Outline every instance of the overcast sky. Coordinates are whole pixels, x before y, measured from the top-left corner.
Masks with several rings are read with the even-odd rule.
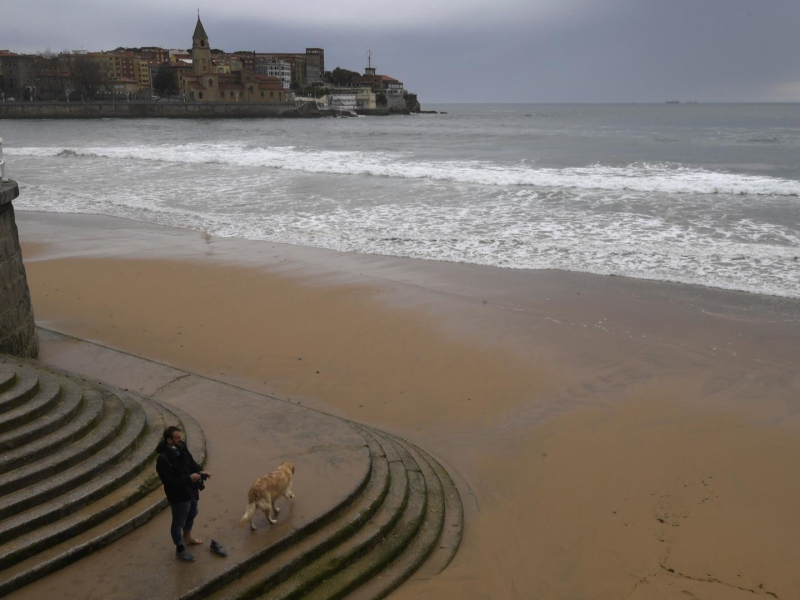
[[[0,0],[0,48],[23,53],[65,49],[108,50],[120,46],[156,45],[168,48],[190,48],[198,8],[212,47],[227,51],[302,52],[307,47],[324,47],[327,70],[338,66],[363,72],[369,48],[378,72],[396,77],[425,104],[437,102],[662,102],[668,99],[711,101],[800,101],[800,0],[405,0],[401,2],[354,0],[307,0],[275,2],[248,0],[225,2],[142,0]]]

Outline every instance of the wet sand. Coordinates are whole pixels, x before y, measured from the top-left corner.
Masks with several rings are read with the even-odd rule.
[[[800,474],[800,302],[680,285],[569,273],[522,271],[331,252],[269,243],[213,238],[201,234],[105,218],[17,212],[36,320],[43,326],[395,432],[426,448],[458,471],[470,489],[464,541],[452,565],[436,578],[410,580],[391,598],[705,598],[799,598]]]

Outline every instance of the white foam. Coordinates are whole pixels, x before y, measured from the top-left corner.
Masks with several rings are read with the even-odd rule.
[[[361,175],[408,179],[418,179],[493,186],[529,186],[533,187],[615,191],[658,192],[673,194],[731,194],[800,196],[800,181],[772,177],[684,167],[666,164],[637,163],[619,167],[599,165],[558,169],[475,161],[414,161],[401,154],[376,152],[305,150],[290,146],[254,148],[242,143],[228,143],[145,146],[140,145],[72,148],[48,148],[34,147],[8,148],[8,154],[20,156],[73,158],[84,157],[190,164],[219,164],[237,167],[258,167],[323,174]]]
[[[775,192],[792,181],[643,164],[619,168],[595,166],[578,169],[541,169],[474,162],[421,163],[396,154],[307,151],[290,148],[250,149],[240,144],[193,144],[177,147],[148,146],[150,159],[138,158],[144,147],[12,149],[15,153],[32,159],[14,161],[23,189],[15,205],[20,210],[100,214],[208,232],[213,235],[282,242],[340,250],[528,269],[557,269],[675,281],[799,298],[800,227],[794,216],[797,199]],[[388,175],[381,181],[338,179],[307,177],[303,173],[357,171],[359,155],[367,164],[363,167],[405,170],[416,165],[421,175],[403,180]],[[570,187],[522,185],[464,185],[464,180],[481,173],[498,181],[517,173],[572,182]],[[707,195],[697,190],[719,179],[753,190],[772,190],[762,196],[730,194]],[[429,174],[439,168],[452,178],[435,184]],[[614,188],[615,177],[633,184],[623,189]],[[267,155],[278,167],[264,169]],[[675,188],[693,191],[681,194],[668,191]],[[331,171],[308,171],[323,166]]]

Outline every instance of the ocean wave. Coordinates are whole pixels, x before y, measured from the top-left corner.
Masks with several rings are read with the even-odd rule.
[[[550,203],[532,193],[524,197],[499,194],[496,201],[466,206],[455,203],[440,205],[414,200],[376,205],[340,205],[321,211],[309,206],[268,202],[258,205],[204,202],[198,188],[188,184],[187,202],[176,204],[123,184],[99,196],[93,188],[78,187],[65,194],[59,185],[27,186],[16,203],[18,210],[43,210],[48,212],[100,214],[201,231],[216,236],[287,243],[343,251],[478,264],[517,269],[555,269],[681,282],[800,299],[800,282],[796,276],[800,250],[800,233],[795,227],[740,217],[732,220],[717,217],[719,208],[677,215],[576,210],[573,202]],[[223,187],[211,189],[210,198],[221,196]]]
[[[74,150],[68,149],[64,149],[57,154],[57,156],[66,157],[75,157],[80,156],[80,154]]]
[[[93,158],[187,164],[219,164],[242,168],[265,168],[319,174],[368,176],[438,181],[491,186],[523,186],[539,188],[561,188],[616,191],[653,192],[677,194],[740,194],[749,195],[800,196],[800,181],[679,166],[661,163],[635,163],[624,166],[608,166],[597,164],[584,167],[549,168],[518,164],[513,165],[476,161],[416,161],[406,155],[388,152],[304,150],[291,146],[252,147],[241,143],[193,143],[184,145],[136,146],[120,146],[69,148],[24,147],[6,149],[9,155],[36,157]]]

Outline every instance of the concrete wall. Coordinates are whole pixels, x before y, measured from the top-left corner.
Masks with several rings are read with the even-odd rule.
[[[6,183],[0,183],[0,352],[22,357],[35,358],[38,354],[38,340],[28,286],[19,241],[12,202],[19,194],[17,182],[10,181]]]
[[[0,119],[46,119],[127,118],[239,118],[318,117],[316,107],[294,102],[256,103],[241,102],[207,103],[200,102],[192,103],[156,101],[158,102],[85,102],[55,103],[33,102],[0,103]]]

